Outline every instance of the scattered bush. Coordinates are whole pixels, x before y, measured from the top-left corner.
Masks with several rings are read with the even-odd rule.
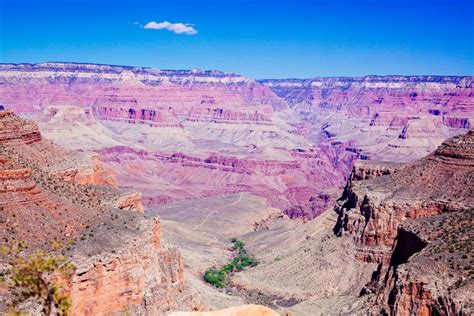
[[[222,269],[218,270],[214,267],[207,270],[204,275],[204,280],[209,283],[213,284],[214,286],[219,287],[221,288],[225,286],[226,280],[226,272]]]
[[[233,245],[232,249],[235,250],[245,250],[244,248],[245,244],[240,240],[236,238],[232,238],[231,241],[232,243],[233,241]]]
[[[233,244],[232,251],[238,251],[238,255],[233,258],[231,262],[218,269],[215,267],[208,269],[204,274],[204,280],[209,283],[221,288],[226,286],[227,281],[227,275],[231,273],[236,272],[242,271],[246,267],[250,266],[252,267],[256,266],[258,262],[255,257],[247,255],[247,251],[245,249],[245,244],[240,240],[236,238],[233,238],[230,240]]]

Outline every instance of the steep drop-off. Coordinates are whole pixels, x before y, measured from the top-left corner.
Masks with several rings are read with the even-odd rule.
[[[419,161],[398,168],[385,175],[369,177],[361,181],[355,176],[361,173],[357,167],[335,209],[338,214],[338,219],[333,231],[340,236],[351,236],[358,250],[356,257],[363,262],[378,263],[378,268],[374,273],[371,281],[362,291],[363,295],[368,296],[374,311],[397,315],[405,314],[428,315],[469,315],[472,311],[471,294],[474,288],[472,264],[472,243],[474,216],[474,132],[470,131],[466,134],[452,138],[442,144],[436,151]]]
[[[0,243],[5,246],[15,240],[27,241],[30,251],[40,248],[51,251],[52,241],[59,241],[70,260],[76,265],[76,270],[70,281],[70,289],[73,315],[107,315],[127,311],[140,313],[163,314],[167,311],[178,309],[197,310],[201,308],[200,298],[188,288],[184,278],[182,259],[176,248],[168,248],[161,242],[161,230],[158,218],[144,216],[140,196],[135,192],[129,192],[106,185],[97,186],[96,183],[104,184],[113,180],[100,169],[100,176],[94,176],[93,172],[86,177],[78,177],[82,172],[82,166],[77,164],[79,155],[65,150],[42,138],[35,123],[19,118],[9,111],[0,110]],[[8,291],[0,289],[0,313],[7,310],[9,298]],[[64,173],[66,167],[74,172]],[[97,169],[99,160],[94,157]]]

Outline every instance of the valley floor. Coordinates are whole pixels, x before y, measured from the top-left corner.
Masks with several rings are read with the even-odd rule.
[[[349,238],[336,238],[332,232],[337,215],[330,209],[314,220],[307,222],[289,219],[276,209],[269,207],[262,198],[243,193],[214,198],[194,199],[172,203],[148,212],[160,215],[164,238],[178,246],[183,255],[189,284],[200,293],[207,308],[212,310],[249,303],[266,305],[277,311],[303,315],[327,314],[336,310],[349,314],[360,310],[363,306],[363,299],[357,297],[375,266],[364,264],[354,259],[355,251],[353,244]],[[202,281],[203,271],[212,266],[221,266],[231,259],[230,240],[233,236],[243,240],[249,252],[259,260],[259,265],[233,274],[226,290],[220,290]]]

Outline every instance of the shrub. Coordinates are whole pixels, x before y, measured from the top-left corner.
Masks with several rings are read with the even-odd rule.
[[[235,270],[239,272],[243,270],[244,266],[239,262],[235,267]]]
[[[247,256],[243,256],[242,258],[241,256],[241,262],[244,267],[247,266],[251,265],[252,261],[252,259]]]
[[[226,265],[221,269],[224,270],[226,272],[232,272],[234,269],[235,268],[233,264],[231,263]]]
[[[55,315],[67,315],[71,305],[68,295],[63,289],[63,287],[59,280],[68,280],[74,272],[75,268],[73,264],[67,262],[67,257],[60,255],[52,255],[42,251],[38,250],[31,254],[26,254],[23,252],[27,247],[25,243],[19,242],[6,247],[1,247],[1,253],[8,263],[9,267],[5,274],[4,280],[14,298],[12,306],[14,308],[23,302],[31,298],[35,298],[38,303],[42,306],[42,312],[46,315],[51,315],[54,309]]]
[[[230,240],[233,242],[233,248],[231,249],[236,250],[241,250],[245,251],[244,247],[245,245],[241,240],[234,238]]]
[[[240,240],[236,238],[232,238],[231,241],[233,244],[232,250],[234,251],[238,250],[238,255],[233,258],[231,262],[218,269],[215,267],[210,268],[205,272],[203,277],[205,281],[212,284],[217,287],[221,288],[226,286],[227,280],[227,275],[233,272],[237,272],[242,271],[245,267],[250,266],[255,267],[258,263],[254,256],[249,257],[244,247],[244,243]]]
[[[209,283],[213,284],[214,286],[219,287],[221,288],[225,286],[226,277],[226,273],[222,270],[218,270],[214,267],[207,270],[204,275],[204,280]]]
[[[235,257],[235,259],[234,257],[231,263],[234,267],[235,266],[240,262],[240,258],[239,257]]]

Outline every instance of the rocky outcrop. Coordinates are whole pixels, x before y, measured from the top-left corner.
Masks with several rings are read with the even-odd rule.
[[[23,119],[14,114],[8,110],[4,110],[0,112],[0,144],[7,146],[18,151],[26,154],[25,158],[37,164],[41,165],[43,169],[66,180],[80,184],[115,185],[116,181],[104,168],[100,160],[99,155],[94,153],[70,152],[61,148],[50,141],[42,139],[41,134],[36,123],[32,121]]]
[[[121,209],[134,210],[143,212],[144,208],[142,202],[142,193],[140,192],[127,192],[119,197],[115,202],[114,207],[117,208]]]
[[[398,169],[402,168],[403,164],[388,162],[379,162],[359,160],[354,165],[351,175],[351,180],[354,181],[366,180],[374,178],[380,176],[384,175],[393,174]]]
[[[474,131],[469,131],[467,134],[455,137],[443,143],[435,152],[421,160],[387,172],[371,172],[361,171],[357,164],[335,209],[338,214],[338,219],[333,231],[339,236],[344,235],[351,236],[358,249],[357,258],[362,261],[379,263],[379,267],[374,273],[371,281],[361,293],[369,296],[374,311],[395,315],[405,314],[428,315],[467,315],[471,313],[469,294],[473,289],[472,275],[469,262],[470,242],[474,220],[473,206],[474,202]]]
[[[473,180],[472,170],[473,166],[472,152],[474,151],[472,141],[474,133],[471,131],[465,135],[451,139],[445,143],[433,153],[420,161],[405,167],[390,175],[378,177],[361,182],[349,181],[336,209],[339,215],[338,225],[341,230],[337,233],[349,232],[357,236],[358,241],[364,245],[372,245],[386,244],[390,246],[396,234],[398,225],[406,218],[417,218],[430,216],[455,209],[467,209],[472,203],[472,190],[469,185]],[[353,178],[360,178],[356,172]],[[398,192],[395,197],[392,192]]]
[[[59,176],[64,178],[65,180],[80,184],[110,185],[117,185],[117,181],[103,166],[99,155],[94,153],[90,154],[83,154],[77,154],[84,157],[78,162],[79,166],[66,169],[59,170],[54,173]]]
[[[191,310],[200,310],[202,305],[199,297],[189,290],[184,279],[184,270],[181,256],[175,247],[168,249],[162,245],[160,225],[156,219],[152,221],[144,218],[124,217],[132,227],[124,229],[111,224],[106,228],[97,228],[96,235],[78,246],[70,253],[77,267],[77,271],[72,280],[70,292],[73,305],[72,315],[108,315],[126,312],[139,315],[143,314],[162,315],[169,311],[184,308]],[[120,236],[113,234],[107,233],[107,228],[111,231],[120,229]]]
[[[77,173],[62,173],[64,166],[73,167],[77,160],[67,161],[73,155],[42,138],[35,124],[16,116],[10,112],[3,113],[0,123],[4,137],[0,142],[0,244],[5,245],[16,239],[27,242],[29,251],[40,249],[54,251],[51,247],[53,240],[60,243],[77,270],[68,284],[73,306],[72,315],[107,315],[125,313],[129,311],[139,314],[163,315],[172,309],[198,310],[202,308],[199,296],[189,289],[185,281],[181,254],[174,248],[168,248],[162,241],[159,219],[144,215],[140,193],[121,190],[107,185],[94,185],[99,176],[94,176],[95,181],[78,181]],[[2,288],[0,294],[0,313],[6,311],[9,301],[8,291]],[[32,130],[37,137],[32,143],[30,136]]]
[[[41,141],[41,136],[37,126],[34,122],[30,121],[25,121],[14,115],[11,111],[5,110],[0,110],[0,142],[4,143],[9,142],[16,141],[20,141],[24,143],[29,144],[35,143]]]
[[[376,309],[392,315],[408,314],[425,315],[468,315],[472,313],[472,303],[469,297],[474,288],[472,277],[473,272],[470,261],[471,244],[470,237],[473,233],[474,213],[472,209],[466,212],[445,213],[441,215],[414,221],[408,220],[400,225],[391,256],[389,265],[380,268],[374,274],[372,280],[363,290],[363,294],[372,294],[371,301]]]

